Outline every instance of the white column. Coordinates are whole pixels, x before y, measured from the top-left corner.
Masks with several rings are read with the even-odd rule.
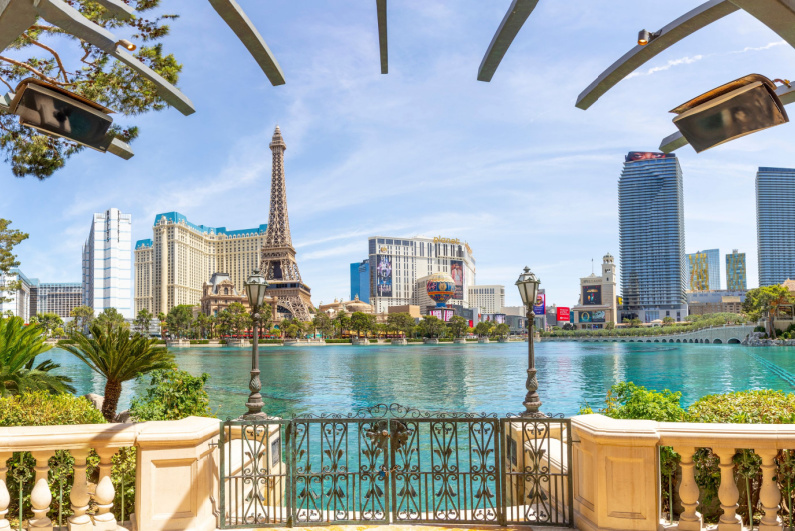
[[[89,507],[90,497],[88,486],[86,471],[86,460],[90,451],[87,447],[86,449],[82,449],[70,450],[75,462],[74,467],[74,481],[70,495],[70,499],[73,515],[67,518],[68,531],[93,531],[93,524],[90,518],[86,513]]]
[[[8,531],[11,529],[10,524],[6,518],[9,509],[10,497],[6,482],[8,468],[7,467],[7,460],[11,458],[13,454],[10,452],[2,452],[0,455],[0,531]]]
[[[741,531],[743,527],[741,519],[736,513],[738,507],[739,491],[735,483],[733,457],[736,452],[734,448],[713,448],[713,452],[719,457],[720,461],[721,480],[718,492],[721,507],[724,511],[720,518],[718,525],[718,531]]]
[[[99,479],[94,497],[94,500],[97,504],[97,513],[94,517],[94,531],[116,531],[117,527],[115,517],[112,511],[115,494],[115,490],[111,478],[111,472],[112,464],[111,459],[118,449],[112,448],[98,448],[97,452],[100,458],[100,462],[99,466],[100,470]]]
[[[760,449],[755,451],[762,459],[762,484],[759,497],[763,509],[765,513],[759,525],[759,531],[777,531],[782,529],[782,521],[778,515],[778,511],[780,507],[781,495],[775,479],[776,471],[775,458],[778,452],[776,449]]]
[[[702,516],[697,510],[699,494],[699,489],[694,476],[694,470],[693,455],[696,450],[694,447],[674,447],[674,450],[681,456],[682,480],[679,489],[679,494],[684,510],[679,519],[678,528],[683,531],[700,531],[703,527],[703,521]],[[670,500],[671,507],[673,507],[673,500]]]
[[[34,515],[29,521],[29,527],[38,531],[52,531],[53,528],[51,520],[47,517],[52,499],[48,483],[48,474],[49,470],[48,463],[49,458],[53,455],[52,451],[45,450],[43,451],[34,451],[32,454],[36,462],[35,471],[35,484],[31,494],[31,501],[32,511]]]

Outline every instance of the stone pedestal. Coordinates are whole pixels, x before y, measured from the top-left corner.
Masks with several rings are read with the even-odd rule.
[[[478,343],[485,344],[490,342],[489,339],[490,338],[479,338],[478,341]]]
[[[439,344],[439,340],[436,338],[425,338],[424,340],[424,344],[430,344],[434,345]]]
[[[455,338],[454,340],[454,344],[458,344],[463,345],[467,344],[467,342],[465,338]]]
[[[404,338],[396,338],[391,340],[391,344],[394,345],[404,346],[408,344],[407,340]]]
[[[370,343],[369,339],[365,338],[352,338],[352,343],[353,345],[362,346],[370,345]]]

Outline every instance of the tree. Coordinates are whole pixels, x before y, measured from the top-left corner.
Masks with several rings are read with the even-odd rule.
[[[673,324],[674,323],[674,319],[673,318],[669,316],[665,316],[662,320],[663,322],[663,326],[668,326]]]
[[[31,325],[35,322],[41,325],[41,326],[48,336],[53,334],[55,330],[63,325],[63,320],[56,313],[44,313],[30,318]]]
[[[615,328],[615,323],[611,321],[605,324],[605,329],[608,330],[614,330]]]
[[[503,338],[507,338],[510,333],[510,328],[508,324],[504,323],[501,323],[496,326],[494,330],[494,334],[498,337]]]
[[[367,333],[371,330],[374,323],[374,316],[369,315],[362,312],[355,312],[351,315],[350,322],[350,327],[357,331],[357,337],[361,337],[362,330],[365,332],[365,337],[367,337]]]
[[[342,309],[335,317],[335,322],[337,323],[339,330],[339,336],[342,337],[345,331],[350,329],[351,325],[349,315]]]
[[[468,328],[468,322],[463,316],[452,316],[448,324],[449,329],[454,338],[459,338],[463,337],[466,333]]]
[[[491,333],[493,327],[491,322],[483,321],[479,323],[474,327],[474,333],[480,337],[488,337]]]
[[[73,319],[68,326],[68,331],[83,331],[87,329],[94,320],[94,309],[88,306],[77,306],[70,311],[70,315]]]
[[[165,335],[165,328],[167,317],[165,313],[161,312],[159,312],[157,316],[158,321],[160,326],[161,340],[164,339]]]
[[[153,371],[174,368],[173,357],[164,346],[158,346],[156,339],[149,339],[137,334],[131,337],[128,331],[121,327],[115,327],[108,323],[103,326],[94,322],[90,328],[91,337],[79,332],[70,334],[73,344],[64,344],[62,348],[74,355],[96,372],[106,378],[102,414],[108,422],[114,422],[116,415],[116,410],[123,383]]]
[[[115,60],[106,52],[74,36],[58,27],[46,24],[41,19],[8,47],[16,51],[16,59],[0,56],[0,76],[11,91],[24,78],[34,77],[110,108],[115,112],[125,116],[139,115],[166,108],[166,103],[159,97],[155,86],[132,69]],[[64,166],[67,159],[86,148],[71,141],[42,134],[36,130],[20,124],[16,116],[4,112],[0,117],[0,147],[4,152],[15,176],[22,177],[33,175],[40,179],[45,179]],[[100,26],[132,34],[132,40],[145,44],[138,47],[135,57],[173,84],[177,82],[182,66],[171,54],[164,54],[161,41],[169,34],[169,28],[164,22],[176,16],[163,14],[149,20],[141,17],[140,12],[157,8],[161,0],[139,0],[136,4],[138,15],[125,20],[110,17],[93,2],[70,2],[84,17]],[[137,127],[113,123],[109,133],[129,143],[139,135]],[[22,53],[27,54],[27,59],[20,58]]]
[[[420,323],[421,334],[425,337],[434,338],[438,338],[443,336],[446,330],[446,324],[436,316],[425,316]]]
[[[207,332],[210,328],[210,317],[200,312],[194,321],[194,326],[199,329],[201,338],[207,338]]]
[[[142,397],[133,399],[130,408],[131,417],[138,421],[178,420],[191,416],[212,417],[213,413],[209,406],[209,396],[204,386],[209,378],[209,374],[205,373],[198,377],[194,377],[187,372],[176,369],[153,371],[146,394]]]
[[[406,312],[390,313],[387,318],[387,323],[395,329],[403,333],[404,337],[409,334],[415,326],[415,318]]]
[[[104,327],[108,326],[121,328],[129,331],[129,325],[121,314],[114,308],[107,308],[96,317],[95,323]]]
[[[321,337],[328,335],[329,330],[333,330],[333,326],[330,317],[324,312],[320,311],[316,313],[316,314],[312,322],[313,329],[315,332],[319,329],[321,333]]]
[[[34,366],[35,359],[38,355],[50,350],[53,346],[45,344],[46,333],[40,325],[33,325],[25,326],[24,319],[17,317],[0,318],[0,396],[14,395],[29,391],[46,391],[52,393],[75,392],[74,388],[69,385],[71,378],[53,374],[60,366],[50,360],[46,360]]]
[[[244,305],[238,302],[235,302],[230,304],[226,310],[229,314],[230,324],[231,328],[235,330],[238,338],[242,337],[244,331],[252,327],[252,320]]]
[[[14,247],[29,237],[29,235],[18,230],[14,229],[9,229],[9,225],[13,222],[0,218],[0,276],[9,273],[10,269],[21,265],[16,259],[16,255],[12,252]],[[3,297],[3,292],[12,292],[20,289],[21,281],[17,281],[0,284],[0,303],[11,301],[7,298]]]
[[[774,339],[776,338],[776,332],[773,322],[778,313],[779,308],[783,305],[793,303],[793,298],[788,289],[781,285],[772,285],[749,290],[746,294],[746,297],[742,307],[744,312],[748,314],[751,319],[758,321],[762,316],[766,317],[766,325],[768,329],[768,335]]]
[[[184,337],[188,332],[191,326],[193,319],[192,305],[178,305],[171,308],[166,317],[166,322],[168,329],[170,335],[174,337]]]
[[[134,322],[135,326],[141,334],[148,335],[150,324],[153,317],[151,313],[148,309],[144,308],[139,311]]]

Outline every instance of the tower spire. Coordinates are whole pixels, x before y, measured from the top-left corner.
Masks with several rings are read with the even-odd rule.
[[[269,145],[272,152],[272,175],[269,222],[266,237],[266,245],[279,247],[284,246],[292,247],[287,204],[284,164],[284,153],[286,146],[278,125],[276,125],[272,139]]]

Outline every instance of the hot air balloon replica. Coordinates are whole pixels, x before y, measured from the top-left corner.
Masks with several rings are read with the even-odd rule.
[[[456,285],[453,279],[448,273],[437,273],[430,276],[426,283],[426,291],[428,295],[437,305],[433,308],[429,309],[428,313],[446,322],[454,315],[454,309],[447,308],[446,304],[455,294]]]

